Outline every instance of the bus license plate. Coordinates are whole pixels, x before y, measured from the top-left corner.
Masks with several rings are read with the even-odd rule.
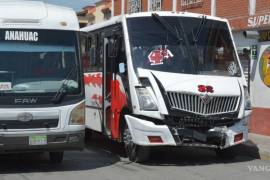
[[[46,145],[47,143],[47,136],[45,135],[38,135],[34,136],[30,136],[29,139],[29,145]]]

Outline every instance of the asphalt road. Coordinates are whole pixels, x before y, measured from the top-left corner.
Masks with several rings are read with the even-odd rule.
[[[116,143],[98,137],[87,142],[85,150],[81,152],[66,152],[63,163],[59,165],[50,164],[48,160],[48,154],[44,153],[28,154],[0,155],[0,180],[29,180],[36,179],[41,180],[45,179],[56,180],[142,180],[146,179],[149,180],[181,180],[179,179],[187,180],[192,179],[220,180],[224,179],[229,180],[235,179],[240,180],[257,180],[270,179],[270,161],[262,161],[256,158],[256,155],[248,153],[244,147],[239,148],[240,155],[235,159],[231,161],[226,161],[218,159],[212,150],[192,148],[160,148],[154,149],[149,162],[145,164],[141,164],[131,163],[123,156],[124,152],[122,146]]]

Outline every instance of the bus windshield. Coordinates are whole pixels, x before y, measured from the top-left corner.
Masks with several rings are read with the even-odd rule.
[[[177,73],[210,75],[227,76],[241,76],[241,72],[232,40],[229,29],[226,22],[212,20],[205,18],[161,16],[155,15],[157,16],[128,18],[127,23],[129,35],[133,65],[136,71],[140,68],[158,71]]]
[[[43,94],[48,93],[56,93],[65,83],[66,87],[67,93],[71,94],[78,93],[80,84],[78,71],[73,71],[74,68],[78,67],[77,48],[76,44],[77,40],[75,32],[51,30],[0,30],[0,94],[35,93],[39,93]]]

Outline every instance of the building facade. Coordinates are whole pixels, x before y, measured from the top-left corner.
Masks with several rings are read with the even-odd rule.
[[[110,0],[99,0],[101,1],[97,1],[95,4],[84,7],[81,11],[77,13],[79,20],[81,28],[82,27],[96,23],[101,22],[108,19],[112,16],[112,1]]]
[[[118,15],[126,13],[131,13],[147,11],[184,11],[204,14],[227,18],[229,21],[232,29],[235,42],[237,49],[249,86],[253,109],[253,113],[250,124],[250,131],[256,133],[270,136],[270,0],[112,0],[113,4],[113,15]]]

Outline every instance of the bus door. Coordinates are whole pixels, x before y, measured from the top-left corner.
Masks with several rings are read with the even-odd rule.
[[[109,55],[110,41],[113,41],[112,37],[108,36],[103,38],[105,39],[103,40],[104,44],[104,68],[104,83],[103,81],[104,87],[104,103],[103,101],[104,107],[104,115],[103,113],[104,119],[103,123],[104,129],[106,134],[110,136],[111,134],[111,100],[112,90],[111,88],[115,74],[114,66],[114,62],[113,58]]]
[[[84,34],[82,40],[82,61],[84,72],[85,93],[86,111],[86,127],[94,130],[102,133],[103,109],[103,55],[103,51],[102,40],[100,37],[100,33],[94,33],[90,32],[89,34]]]
[[[121,34],[114,33],[113,35],[109,35],[104,37],[104,65],[104,75],[106,76],[104,79],[104,126],[106,130],[107,135],[110,135],[112,139],[119,139],[119,130],[120,112],[123,106],[126,105],[125,90],[123,90],[123,86],[122,79],[118,72],[119,63],[121,63],[125,59],[125,54],[122,50],[122,39]]]

